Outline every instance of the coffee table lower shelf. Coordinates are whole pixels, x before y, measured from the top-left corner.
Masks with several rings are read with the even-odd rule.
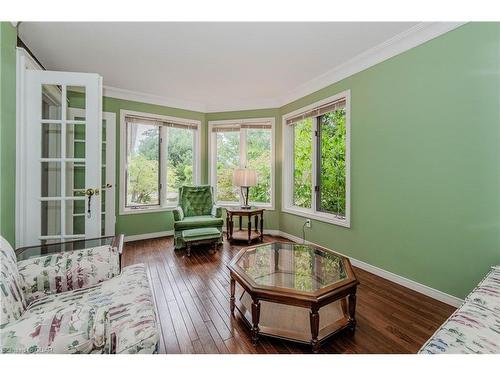
[[[258,335],[282,339],[294,342],[311,345],[314,353],[318,352],[321,343],[338,333],[347,329],[354,330],[354,326],[346,310],[347,300],[338,300],[319,309],[319,326],[316,344],[312,342],[312,335],[310,317],[310,310],[306,308],[264,301],[260,301],[260,309],[258,329]],[[246,325],[252,330],[252,301],[249,295],[237,284],[236,289],[235,308],[241,315]],[[254,337],[255,342],[258,337]]]

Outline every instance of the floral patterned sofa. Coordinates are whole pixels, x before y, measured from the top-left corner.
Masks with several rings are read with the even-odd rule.
[[[500,266],[495,266],[467,297],[462,305],[434,334],[418,352],[426,354],[447,353],[466,354],[470,353],[474,354],[485,353],[491,354],[500,352]]]
[[[119,255],[114,247],[104,246],[49,255],[17,262],[14,251],[7,241],[0,236],[0,352],[5,353],[153,353],[157,351],[159,336],[154,302],[147,274],[144,265],[135,265],[124,268],[120,274]]]

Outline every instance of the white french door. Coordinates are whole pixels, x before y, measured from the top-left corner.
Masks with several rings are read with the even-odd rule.
[[[101,202],[101,236],[115,236],[115,184],[115,178],[116,136],[116,115],[112,112],[103,112],[102,114],[101,163],[101,188],[100,192]],[[86,120],[85,109],[69,107],[68,112],[68,118],[71,120]],[[72,228],[82,225],[85,213],[79,213],[75,212],[73,214],[73,220],[68,222]],[[77,133],[67,140],[74,143],[75,150],[79,148],[81,150],[85,140],[80,136],[79,138]],[[78,191],[77,181],[69,179],[74,182],[72,188],[76,191]]]
[[[81,238],[101,237],[101,192],[102,79],[98,74],[29,70],[25,73],[25,87],[26,155],[25,171],[26,192],[24,244],[31,244],[55,242]],[[69,114],[70,98],[77,98],[84,114],[80,120]],[[81,223],[75,226],[74,217],[82,217]]]

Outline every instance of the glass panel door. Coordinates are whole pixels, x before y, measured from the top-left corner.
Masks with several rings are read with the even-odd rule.
[[[102,117],[101,157],[101,188],[100,192],[101,202],[101,236],[113,236],[115,233],[115,185],[115,146],[116,114],[111,112],[103,112]],[[82,103],[78,95],[70,95],[70,105],[74,105],[79,107],[70,107],[68,113],[68,118],[75,120],[85,120],[85,110],[81,108]],[[78,137],[73,140],[75,149],[85,147],[85,137]],[[85,215],[79,210],[75,210],[72,214],[74,225],[81,221],[80,217]]]
[[[26,136],[28,147],[27,197],[29,202],[25,222],[28,227],[28,243],[32,244],[65,241],[75,239],[101,236],[101,201],[100,197],[101,177],[101,155],[100,151],[101,135],[100,127],[101,107],[101,78],[95,74],[40,71],[28,71],[26,75],[26,121],[30,130]],[[84,116],[79,119],[69,115],[69,101],[73,94],[78,97]]]

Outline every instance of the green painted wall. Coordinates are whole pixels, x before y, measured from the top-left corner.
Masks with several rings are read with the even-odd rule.
[[[269,109],[206,114],[104,97],[104,111],[116,112],[119,127],[119,110],[124,109],[199,119],[203,122],[202,143],[202,181],[207,183],[207,121],[212,120],[274,116],[276,121],[276,211],[266,213],[266,227],[301,236],[304,218],[280,212],[282,151],[281,115],[347,89],[351,89],[351,229],[345,228],[313,220],[313,227],[306,232],[307,239],[402,276],[462,298],[469,292],[491,265],[500,263],[500,126],[499,94],[500,80],[500,23],[471,23],[278,109]],[[9,24],[1,23],[1,121],[2,233],[14,241],[14,187],[15,129],[15,31]],[[171,212],[117,216],[117,231],[129,235],[172,230]],[[115,159],[119,161],[120,144]]]
[[[275,176],[275,199],[274,210],[267,210],[264,214],[264,227],[267,229],[271,229],[278,230],[280,225],[279,221],[280,217],[281,201],[281,184],[280,180],[281,176],[281,149],[280,145],[281,139],[281,118],[279,109],[261,109],[257,110],[237,111],[210,113],[206,114],[207,125],[208,121],[259,118],[269,118],[273,117],[275,120],[275,151],[276,155]]]
[[[15,149],[16,143],[16,54],[17,32],[10,22],[1,22],[0,25],[0,165],[1,169],[0,178],[0,234],[5,237],[12,246],[15,246],[15,184],[16,174],[15,167],[16,153]]]
[[[283,114],[347,89],[351,90],[351,229],[315,221],[306,234],[307,239],[402,276],[459,297],[464,297],[483,276],[491,265],[500,263],[500,117],[499,113],[500,53],[500,24],[475,23],[464,26],[281,108]],[[280,230],[301,236],[304,218],[283,213],[280,217]]]

